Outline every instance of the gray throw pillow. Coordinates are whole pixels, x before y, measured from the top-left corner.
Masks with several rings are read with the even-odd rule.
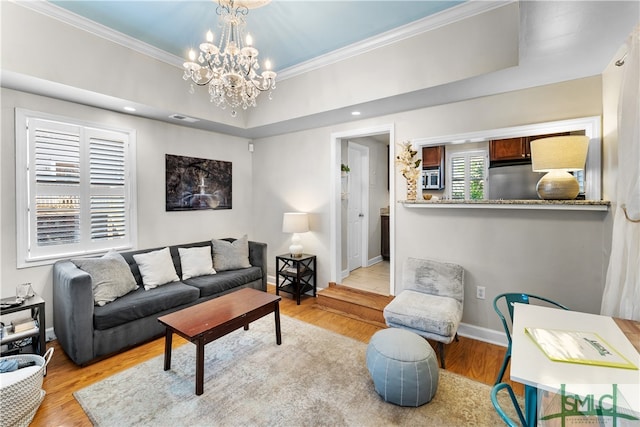
[[[213,253],[213,267],[217,272],[228,270],[247,268],[251,267],[249,259],[248,237],[246,235],[232,242],[229,242],[225,240],[212,239]]]
[[[115,252],[109,252],[101,258],[72,259],[71,260],[77,267],[90,274],[92,278],[94,301],[95,305],[102,306],[139,288],[127,262],[121,255]]]

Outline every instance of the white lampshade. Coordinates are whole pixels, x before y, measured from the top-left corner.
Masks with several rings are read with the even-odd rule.
[[[309,231],[308,214],[306,213],[288,212],[290,213],[284,213],[283,222],[283,233],[300,233]]]
[[[532,169],[536,172],[548,172],[552,170],[556,170],[575,171],[584,169],[588,147],[589,140],[588,136],[572,135],[570,136],[565,136],[544,138],[531,141],[531,149]]]
[[[283,233],[293,233],[289,250],[292,257],[301,257],[303,252],[303,247],[300,241],[300,236],[297,234],[309,231],[308,215],[305,213],[299,213],[284,213],[283,222]]]
[[[536,172],[549,172],[541,178],[536,187],[539,197],[543,199],[574,199],[579,193],[579,185],[575,177],[567,172],[576,171],[584,169],[590,139],[586,136],[572,135],[570,136],[550,137],[531,141],[530,148],[531,148],[532,170]]]

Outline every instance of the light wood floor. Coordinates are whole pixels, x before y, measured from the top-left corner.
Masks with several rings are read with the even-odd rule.
[[[70,361],[55,341],[47,344],[53,346],[55,351],[43,384],[47,394],[33,422],[32,426],[91,426],[90,422],[71,393],[149,359],[163,354],[164,346],[164,338],[160,338],[148,343],[82,368],[77,366]],[[461,337],[459,341],[446,346],[446,361],[448,370],[487,384],[492,384],[498,371],[504,355],[505,348]],[[367,343],[371,337],[380,327],[316,308],[314,298],[310,297],[304,298],[299,306],[283,294],[281,305],[281,313],[355,339]],[[184,340],[174,335],[174,347],[185,344]],[[522,394],[522,387],[518,383],[514,387],[517,393]],[[274,288],[269,285],[269,292],[274,293]],[[510,378],[507,370],[504,378]]]
[[[348,277],[342,280],[342,285],[367,291],[383,295],[389,295],[390,271],[390,265],[389,261],[381,261],[369,267],[361,267],[351,272]]]

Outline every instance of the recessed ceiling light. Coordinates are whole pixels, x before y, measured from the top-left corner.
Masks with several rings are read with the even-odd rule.
[[[359,111],[353,111],[352,110],[351,115],[356,116],[358,116],[362,113]]]
[[[123,110],[130,112],[134,112],[137,110],[134,107],[126,106],[122,108],[125,109]]]

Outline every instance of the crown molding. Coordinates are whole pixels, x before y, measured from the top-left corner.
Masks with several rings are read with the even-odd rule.
[[[61,7],[44,0],[28,1],[22,1],[10,0],[14,3],[31,10],[53,18],[87,32],[113,42],[150,57],[177,67],[182,68],[184,59],[117,31],[69,11]]]
[[[278,81],[284,80],[361,54],[417,35],[459,21],[484,13],[517,1],[518,0],[470,0],[456,6],[378,35],[282,70],[278,72]],[[184,59],[105,26],[90,20],[44,0],[30,1],[22,1],[10,0],[17,4],[118,44],[147,56],[182,69]]]
[[[322,56],[312,59],[282,70],[278,72],[278,80],[283,80],[344,60],[357,56],[364,53],[447,25],[456,22],[490,11],[518,1],[516,0],[494,0],[490,1],[478,0],[469,0],[457,6],[450,8],[397,28],[336,50]]]

